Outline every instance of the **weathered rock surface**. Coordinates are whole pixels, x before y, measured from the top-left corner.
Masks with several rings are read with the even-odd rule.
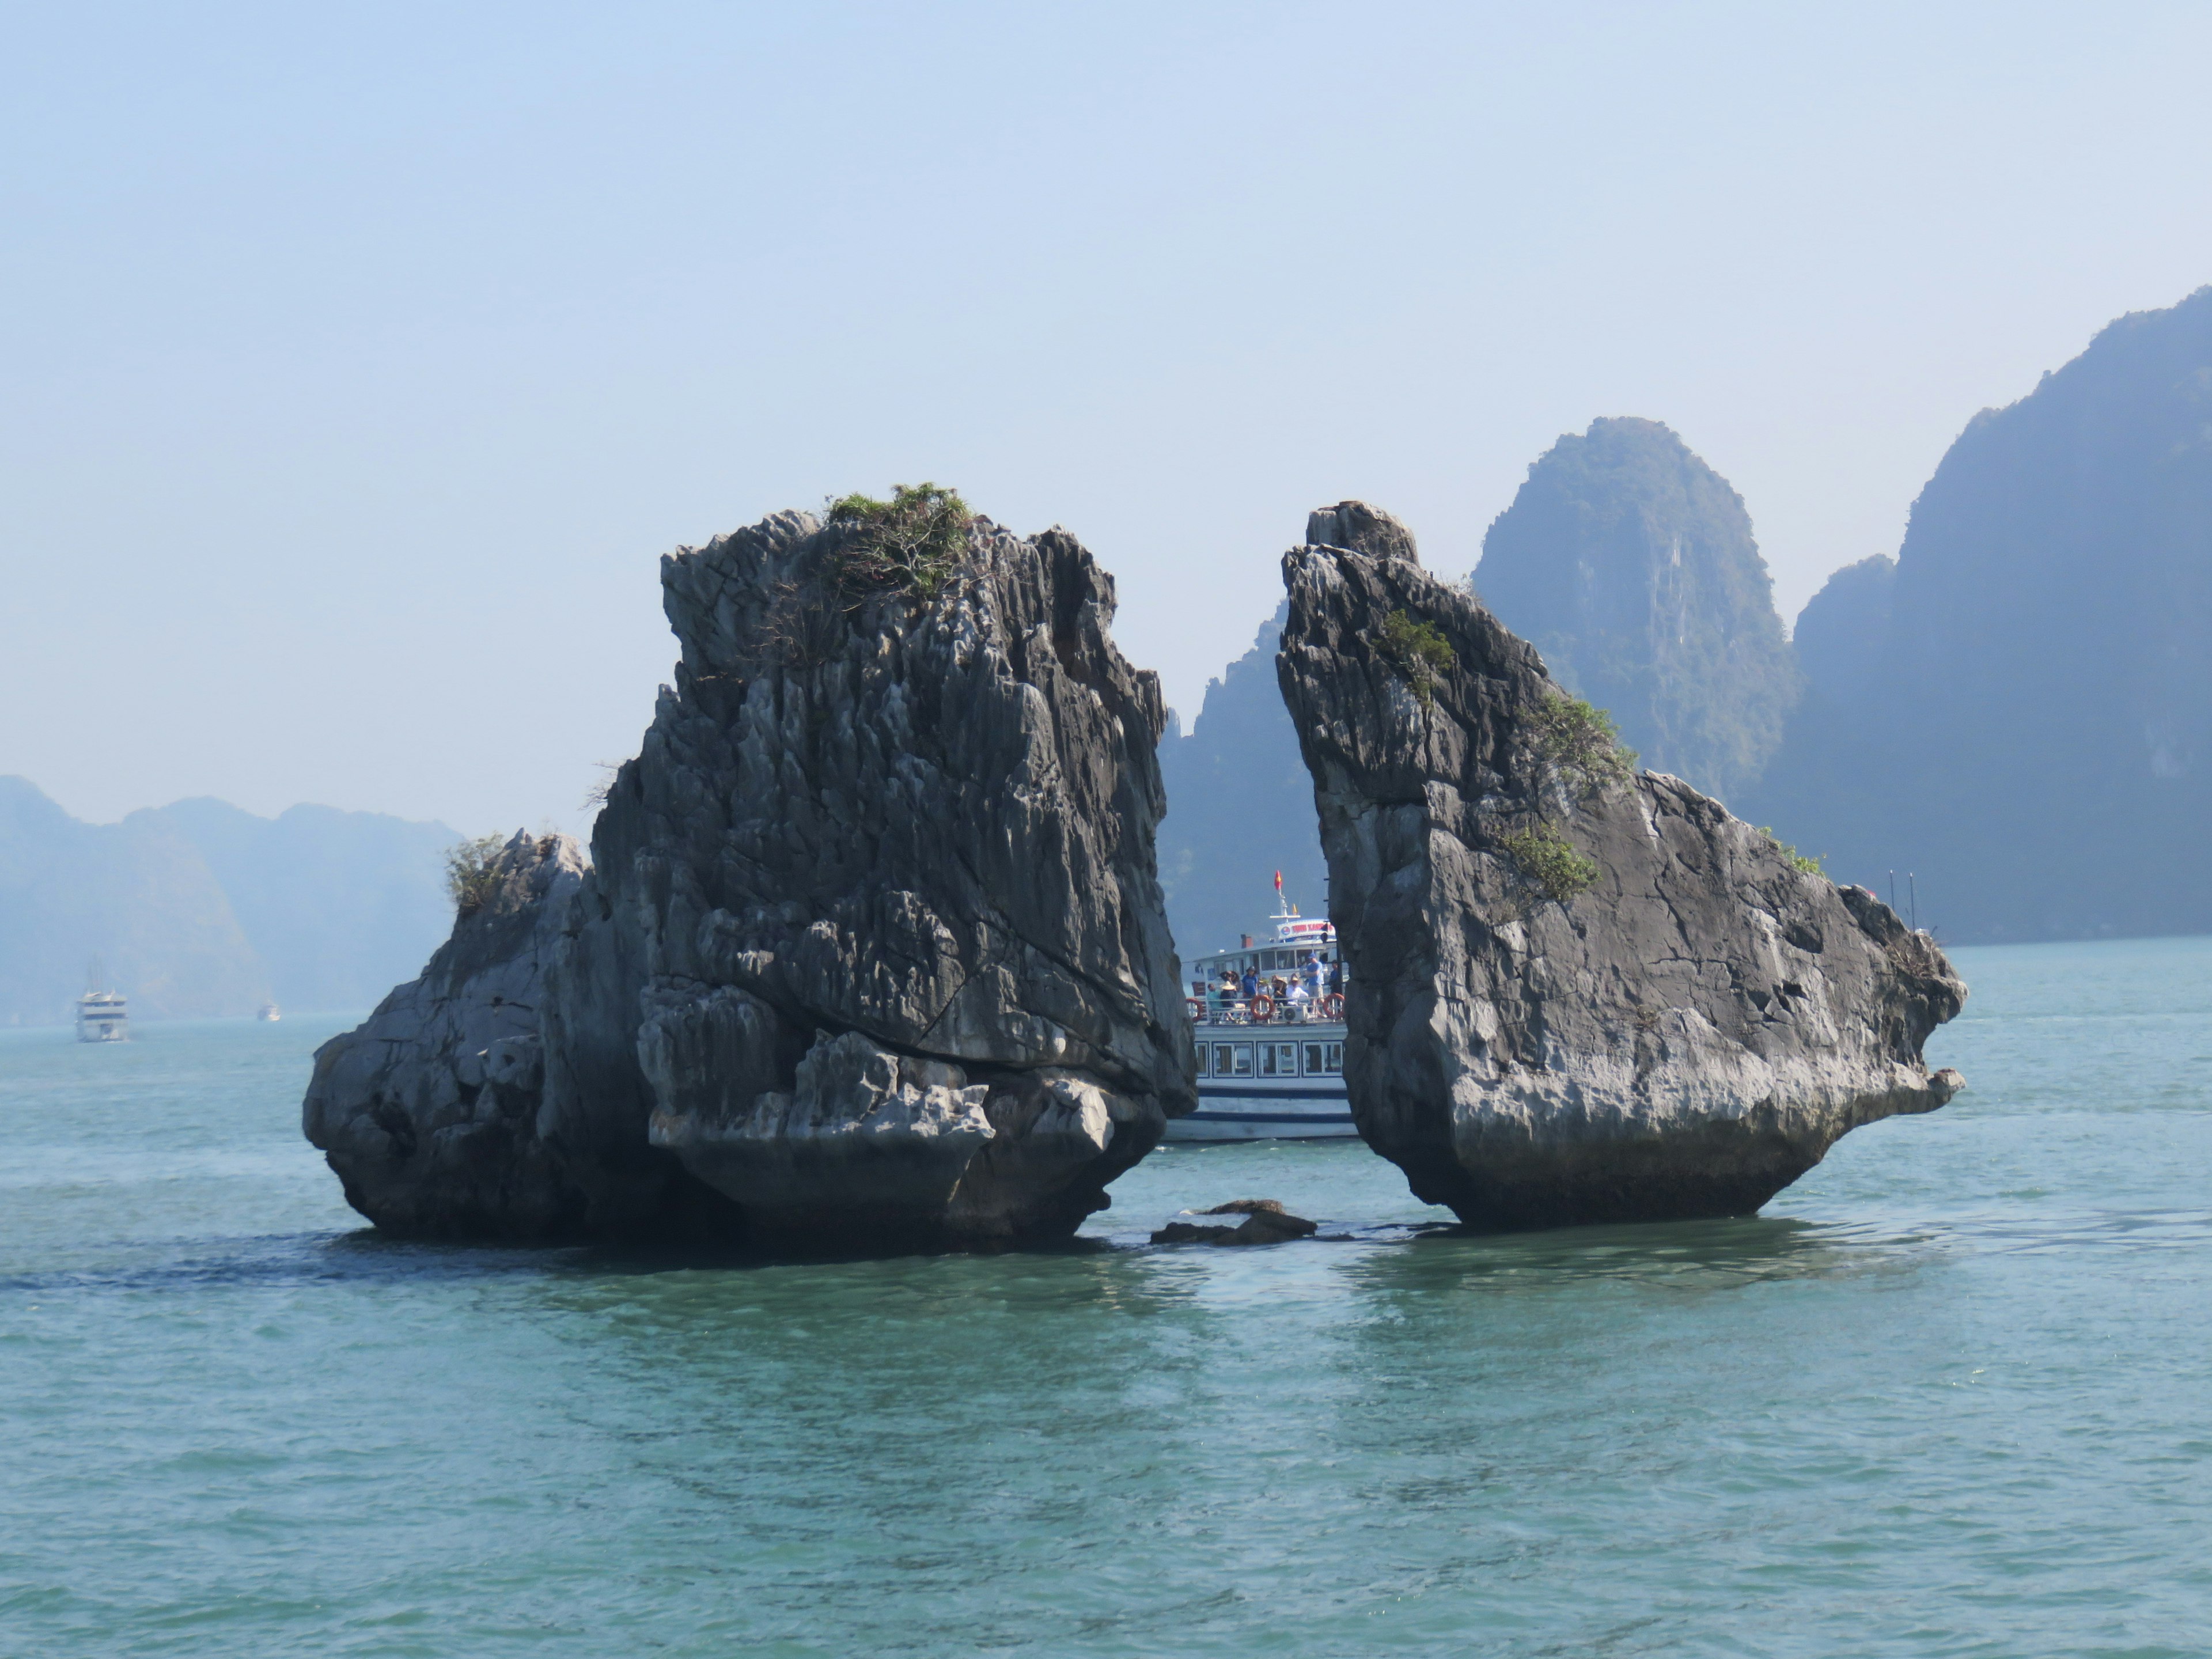
[[[1309,544],[1284,556],[1291,611],[1277,666],[1313,781],[1331,877],[1331,909],[1348,965],[1346,1079],[1355,1118],[1367,1142],[1405,1169],[1414,1193],[1486,1229],[1749,1213],[1817,1162],[1840,1134],[1883,1116],[1939,1108],[1957,1085],[1956,1073],[1929,1075],[1921,1046],[1966,994],[1941,951],[1869,895],[1799,870],[1777,843],[1674,777],[1647,774],[1589,789],[1540,745],[1533,719],[1555,690],[1539,656],[1472,598],[1426,575],[1411,555],[1411,538],[1339,507],[1316,516],[1310,537],[1348,526],[1359,550]],[[1505,838],[1549,823],[1596,866],[1595,885],[1563,902],[1546,897]],[[1393,612],[1440,634],[1451,659],[1419,685],[1379,640]]]
[[[1066,1237],[1194,1097],[1176,970],[1152,859],[1163,793],[1154,756],[1164,715],[1155,677],[1133,672],[1111,644],[1112,581],[1065,532],[1023,539],[976,519],[942,585],[855,591],[844,559],[853,527],[786,514],[663,562],[664,603],[684,652],[638,757],[621,769],[594,830],[592,868],[565,838],[516,838],[501,856],[491,899],[460,920],[422,977],[394,992],[366,1025],[321,1050],[303,1118],[360,1211],[403,1233],[535,1238],[675,1233],[769,1245],[960,1245]]]
[[[960,566],[934,598],[840,585],[845,528],[789,512],[663,562],[665,607],[683,655],[638,758],[622,768],[593,833],[593,855],[554,975],[549,1097],[604,1103],[741,1208],[756,1235],[963,1243],[1062,1237],[1106,1201],[1104,1185],[1156,1145],[1165,1119],[1194,1103],[1174,957],[1153,863],[1152,834],[1164,804],[1154,752],[1164,717],[1156,678],[1133,671],[1111,644],[1112,581],[1063,531],[1024,539],[975,520]]]
[[[392,990],[364,1025],[319,1048],[302,1113],[306,1138],[324,1152],[350,1204],[383,1227],[409,1236],[562,1239],[665,1229],[678,1218],[706,1224],[723,1202],[690,1180],[673,1158],[647,1146],[641,1122],[627,1138],[548,1108],[541,1018],[546,969],[585,872],[581,849],[568,837],[517,835],[497,859],[487,900],[462,915],[420,977]]]

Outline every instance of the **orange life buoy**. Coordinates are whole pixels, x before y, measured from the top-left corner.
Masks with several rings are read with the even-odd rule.
[[[1190,997],[1186,999],[1188,1012],[1194,1023],[1204,1023],[1206,1011],[1206,1004],[1202,998]]]
[[[1255,1022],[1265,1023],[1271,1019],[1275,1007],[1274,1000],[1266,994],[1260,994],[1254,996],[1249,1003],[1249,1011],[1251,1018]]]
[[[1343,1007],[1343,998],[1340,994],[1331,993],[1325,995],[1321,1000],[1321,1011],[1324,1018],[1332,1020],[1340,1018]]]

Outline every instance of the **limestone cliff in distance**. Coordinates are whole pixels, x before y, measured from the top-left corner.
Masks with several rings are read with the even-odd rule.
[[[1280,608],[1260,629],[1253,647],[1209,684],[1200,714],[1187,735],[1170,724],[1158,751],[1168,811],[1158,830],[1160,878],[1177,947],[1185,959],[1235,945],[1242,933],[1260,933],[1274,907],[1273,875],[1283,872],[1285,897],[1314,915],[1326,914],[1326,868],[1313,810],[1311,786],[1275,676],[1274,661],[1286,609]]]
[[[1893,574],[1853,566],[1808,606],[1799,629],[1812,690],[1747,810],[1828,861],[1832,873],[1887,891],[1888,872],[1916,874],[1920,916],[1959,941],[2212,932],[2212,864],[2203,851],[2212,817],[2212,287],[2169,309],[2124,316],[2018,403],[1978,415],[1952,446],[1917,501]]]
[[[1896,560],[1877,554],[1835,571],[1800,612],[1791,639],[1805,685],[1805,701],[1844,709],[1857,705],[1874,690],[1882,640],[1887,629],[1895,587]]]
[[[1279,671],[1310,771],[1332,878],[1331,908],[1347,969],[1346,1083],[1362,1138],[1404,1169],[1417,1196],[1451,1206],[1469,1226],[1498,1229],[1748,1214],[1819,1161],[1840,1134],[1876,1119],[1942,1106],[1960,1079],[1927,1070],[1922,1044],[1966,996],[1942,951],[1867,893],[1838,886],[1676,778],[1633,774],[1601,726],[1558,690],[1535,652],[1462,590],[1431,579],[1410,556],[1410,539],[1363,531],[1342,506],[1319,514],[1282,565],[1291,599]]]
[[[1778,743],[1798,687],[1796,666],[1772,601],[1771,581],[1741,497],[1668,427],[1653,420],[1600,417],[1583,435],[1566,434],[1533,465],[1513,501],[1489,528],[1474,585],[1498,619],[1538,647],[1559,684],[1607,711],[1647,769],[1680,776],[1705,793],[1731,799],[1755,780]]]

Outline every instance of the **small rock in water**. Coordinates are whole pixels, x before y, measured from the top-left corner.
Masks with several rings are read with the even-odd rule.
[[[1237,1246],[1278,1243],[1310,1236],[1317,1230],[1317,1223],[1288,1213],[1279,1201],[1271,1200],[1241,1200],[1191,1212],[1202,1215],[1241,1214],[1247,1218],[1239,1226],[1208,1225],[1186,1222],[1171,1222],[1151,1236],[1152,1243],[1204,1243]]]

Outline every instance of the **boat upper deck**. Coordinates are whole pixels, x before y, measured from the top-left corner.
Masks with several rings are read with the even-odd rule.
[[[1291,906],[1273,917],[1275,937],[1264,944],[1246,934],[1240,946],[1193,959],[1187,988],[1188,1012],[1195,1025],[1341,1026],[1341,973],[1334,929],[1325,918],[1304,918]]]

